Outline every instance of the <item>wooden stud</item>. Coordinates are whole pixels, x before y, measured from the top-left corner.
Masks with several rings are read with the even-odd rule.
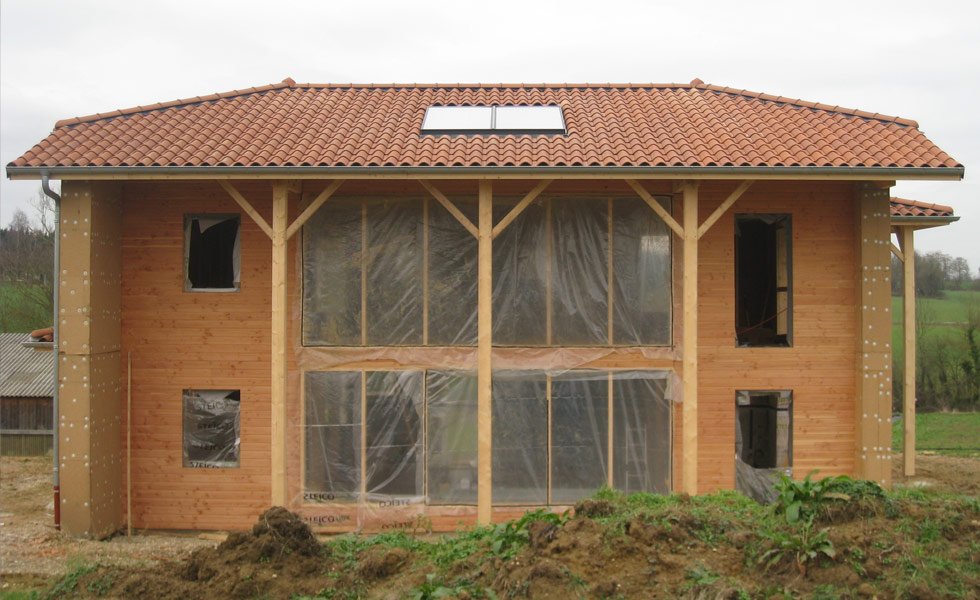
[[[626,182],[680,238],[684,238],[686,234],[686,230],[680,226],[677,222],[660,204],[637,180],[627,178]],[[697,228],[695,224],[693,231],[695,236],[697,233]],[[683,185],[686,189],[687,184]]]
[[[492,185],[490,181],[479,181],[479,237],[478,298],[478,499],[478,524],[489,525],[492,519],[492,240]]]
[[[693,495],[698,494],[698,289],[698,183],[688,182],[682,186],[683,202],[683,300],[682,304],[683,336],[683,376],[682,423],[683,438],[682,483],[684,492]]]
[[[286,383],[287,355],[287,248],[288,202],[289,187],[288,182],[276,182],[273,186],[272,259],[271,342],[271,360],[272,364],[271,381],[271,466],[272,506],[285,506],[287,501],[286,464],[286,403],[287,387]]]
[[[904,475],[908,477],[915,476],[916,424],[916,316],[914,228],[902,228],[901,233],[903,257],[903,270],[904,278],[903,287],[904,371],[903,428]]]
[[[748,189],[755,181],[747,180],[742,182],[710,216],[705,221],[698,229],[697,236],[700,239]]]
[[[552,393],[552,378],[550,374],[546,374],[546,393],[547,415],[547,484],[546,501],[548,505],[552,505],[552,478],[553,436],[552,425],[553,427],[553,413],[552,404],[553,400]]]
[[[551,184],[553,180],[549,179],[540,182],[493,228],[492,235],[494,239],[500,235],[538,196]]]
[[[551,346],[553,338],[552,330],[553,328],[553,269],[552,265],[554,258],[554,249],[552,215],[552,199],[546,199],[546,211],[545,228],[547,255],[545,279],[546,287],[546,313],[545,317],[546,323],[546,345]]]
[[[461,225],[475,237],[479,238],[480,234],[476,226],[456,207],[454,203],[450,200],[432,184],[424,180],[418,180],[421,185],[439,202],[440,202]]]
[[[127,476],[127,536],[132,537],[132,432],[132,353],[128,351],[127,356],[127,452],[126,460]]]
[[[268,223],[258,212],[234,187],[231,183],[225,180],[218,180],[219,185],[231,196],[254,221],[265,234],[271,238],[273,237],[273,233],[272,229]]]
[[[614,434],[614,381],[613,374],[611,371],[607,373],[607,482],[607,486],[611,488],[614,486],[614,442],[613,438]]]
[[[335,180],[325,188],[294,221],[287,229],[286,234],[287,240],[291,238],[319,209],[336,191],[344,182],[344,180]]]
[[[422,252],[422,284],[423,288],[422,309],[422,345],[427,347],[429,336],[429,244],[429,237],[430,233],[429,224],[429,198],[423,199],[423,229]]]
[[[368,274],[369,259],[368,230],[368,218],[367,203],[362,201],[361,212],[361,284],[360,296],[361,318],[361,346],[367,346],[367,323],[368,319],[367,308]]]

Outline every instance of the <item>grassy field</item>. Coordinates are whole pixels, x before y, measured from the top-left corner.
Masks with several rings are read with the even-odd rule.
[[[945,298],[917,298],[917,311],[926,321],[927,325],[924,336],[939,337],[953,345],[963,345],[962,325],[966,323],[971,310],[980,310],[980,291],[947,291]],[[892,296],[892,338],[895,357],[900,361],[904,351],[904,337],[902,327],[904,314],[902,297]]]
[[[980,412],[972,413],[917,413],[916,424],[916,451],[933,451],[940,454],[956,456],[969,456],[980,457]],[[893,424],[893,448],[899,451],[902,447],[903,425],[900,419]]]
[[[9,283],[0,283],[0,331],[25,333],[40,328],[50,326],[52,321],[52,314],[49,307],[39,304],[38,296],[43,294],[40,287]]]

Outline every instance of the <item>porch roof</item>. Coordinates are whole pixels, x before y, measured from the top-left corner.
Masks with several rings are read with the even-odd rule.
[[[468,170],[535,171],[561,168],[580,173],[605,169],[638,172],[735,172],[742,175],[761,172],[827,174],[872,172],[902,179],[901,175],[961,179],[963,166],[926,138],[913,120],[707,84],[696,79],[689,84],[399,84],[377,85],[298,84],[288,78],[281,83],[59,121],[51,134],[6,167],[9,177],[37,177],[44,171],[55,177],[73,172],[236,172],[273,169],[282,176],[314,168],[320,172],[369,169],[393,172],[421,169],[461,172]],[[419,131],[427,107],[437,105],[559,105],[563,110],[567,131],[557,135],[430,135]]]

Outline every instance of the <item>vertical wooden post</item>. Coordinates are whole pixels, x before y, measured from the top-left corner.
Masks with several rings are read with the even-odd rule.
[[[915,475],[916,387],[916,328],[915,270],[914,230],[911,226],[900,229],[902,246],[904,278],[903,286],[904,298],[904,388],[903,411],[903,430],[904,476],[910,477]]]
[[[684,231],[683,274],[683,387],[682,417],[683,455],[682,471],[683,489],[686,493],[693,495],[698,493],[698,314],[698,187],[696,182],[685,182],[681,188],[683,196],[683,227]]]
[[[289,185],[284,181],[277,181],[273,185],[272,254],[271,343],[271,500],[273,506],[285,506],[287,501],[285,466],[286,420],[286,366],[287,288],[286,275],[287,253],[288,201]]]
[[[478,288],[478,523],[482,525],[491,524],[492,518],[492,367],[491,361],[492,345],[492,318],[491,314],[492,302],[492,183],[482,179],[479,183],[479,247]]]

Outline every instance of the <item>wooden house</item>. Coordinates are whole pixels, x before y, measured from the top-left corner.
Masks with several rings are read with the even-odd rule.
[[[905,255],[912,254],[912,229],[955,221],[951,213],[891,217],[890,188],[899,180],[960,180],[965,168],[927,139],[912,120],[704,84],[598,85],[300,85],[287,78],[282,83],[60,121],[48,137],[6,167],[11,179],[61,179],[58,325],[60,501],[64,529],[100,537],[131,521],[136,528],[242,529],[269,505],[286,505],[322,531],[451,528],[511,517],[532,506],[565,507],[605,485],[629,491],[702,493],[737,487],[753,494],[773,471],[845,473],[889,484],[891,468],[891,372],[889,272],[893,227],[901,225]]]

